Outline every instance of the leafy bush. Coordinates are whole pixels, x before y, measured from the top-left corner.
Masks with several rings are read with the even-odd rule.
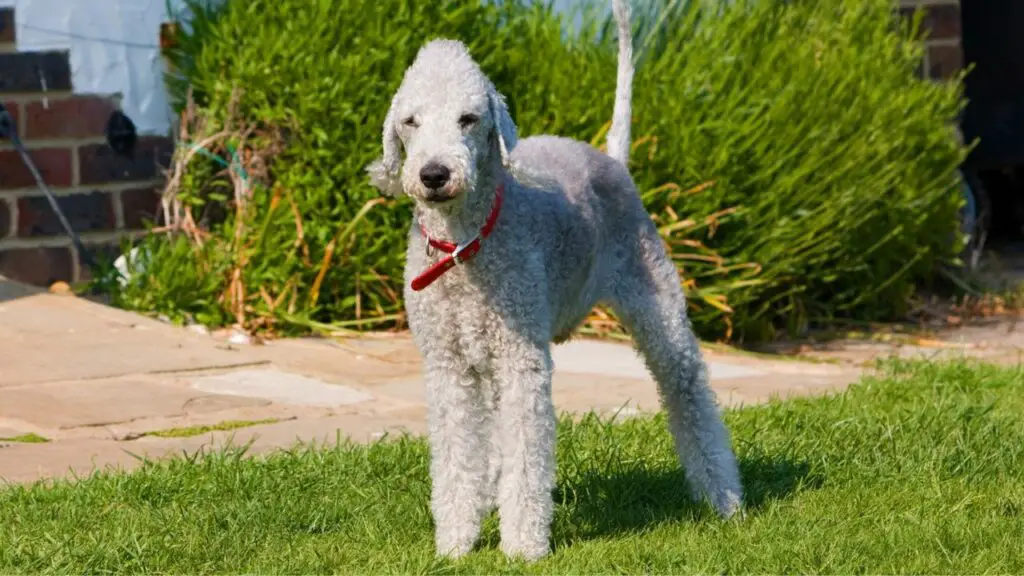
[[[683,273],[696,328],[706,337],[770,338],[781,328],[794,329],[844,318],[879,320],[902,315],[913,291],[958,252],[955,171],[963,155],[949,128],[961,107],[959,82],[939,85],[915,77],[922,55],[912,27],[901,27],[889,0],[803,0],[791,2],[737,2],[712,13],[673,1],[640,21],[634,115],[634,176]],[[215,11],[193,2],[194,20],[171,57],[180,73],[171,86],[183,107],[190,89],[203,124],[187,137],[194,143],[221,130],[224,137],[205,147],[228,162],[194,156],[176,192],[192,221],[218,207],[203,233],[151,236],[142,241],[147,267],[113,294],[121,305],[216,323],[237,321],[278,330],[383,326],[401,322],[401,270],[411,211],[408,201],[382,201],[368,184],[362,168],[380,152],[380,123],[403,72],[425,40],[441,35],[462,39],[505,95],[522,134],[555,133],[601,143],[611,114],[615,76],[614,42],[606,15],[585,8],[578,31],[566,33],[566,22],[550,9],[521,1],[439,0],[229,0]],[[238,173],[276,130],[281,144],[261,177],[242,180]]]

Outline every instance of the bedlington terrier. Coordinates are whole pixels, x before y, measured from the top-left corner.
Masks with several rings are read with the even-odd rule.
[[[618,79],[607,155],[582,142],[553,136],[536,136],[519,141],[504,99],[459,41],[437,40],[426,43],[406,72],[383,123],[383,156],[366,168],[374,185],[386,194],[412,196],[416,220],[410,231],[404,292],[410,328],[425,361],[435,539],[438,554],[456,557],[469,552],[477,541],[485,514],[498,507],[501,548],[506,555],[533,561],[549,553],[555,477],[555,411],[552,404],[552,344],[566,340],[597,303],[608,303],[628,327],[658,386],[671,431],[693,497],[706,496],[721,516],[730,517],[741,507],[741,485],[729,434],[718,411],[695,335],[691,329],[679,275],[641,201],[626,166],[629,156],[632,61],[630,22],[625,0],[612,1],[619,32]]]

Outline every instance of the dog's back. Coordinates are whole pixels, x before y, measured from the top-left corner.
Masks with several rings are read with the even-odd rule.
[[[637,193],[631,176],[620,162],[585,143],[567,138],[543,135],[522,139],[513,153],[514,159],[536,177],[537,186],[516,186],[508,206],[519,205],[525,213],[514,218],[520,223],[529,222],[519,232],[521,240],[549,253],[546,258],[553,308],[561,312],[556,322],[556,340],[562,340],[586,317],[594,303],[606,299],[606,288],[622,270],[623,263],[629,261],[641,239],[656,233]]]

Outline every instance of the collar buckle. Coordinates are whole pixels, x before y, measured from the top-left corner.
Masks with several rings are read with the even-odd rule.
[[[473,244],[479,241],[480,236],[476,236],[471,239],[457,245],[455,249],[452,253],[452,257],[457,266],[465,263],[472,255],[471,253],[465,257],[462,254],[471,248]]]

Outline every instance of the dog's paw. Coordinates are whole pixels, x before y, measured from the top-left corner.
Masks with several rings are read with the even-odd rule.
[[[436,553],[437,557],[452,560],[457,560],[465,556],[472,550],[472,546],[452,545],[444,548],[438,547]]]
[[[476,534],[462,533],[463,534],[453,533],[444,534],[438,533],[435,537],[436,552],[438,556],[450,559],[457,559],[462,557],[469,553],[473,549],[476,539]]]
[[[742,504],[742,498],[740,494],[731,490],[723,490],[712,499],[712,504],[722,519],[730,519],[734,518],[741,520],[745,517]]]
[[[507,543],[503,541],[501,544],[501,551],[511,560],[519,560],[529,562],[533,562],[541,559],[547,556],[551,551],[549,544],[545,539],[543,543],[539,542],[533,543],[521,542]]]

